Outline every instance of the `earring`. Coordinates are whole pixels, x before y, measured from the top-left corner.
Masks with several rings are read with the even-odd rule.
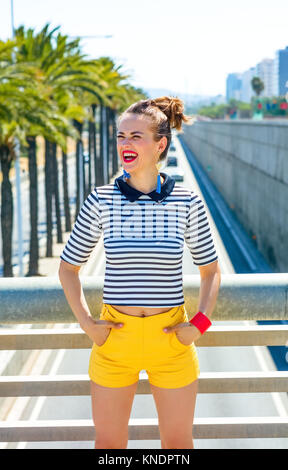
[[[157,179],[157,187],[156,191],[157,193],[161,193],[161,178],[159,173],[158,172]]]
[[[127,172],[123,167],[123,173],[124,177],[128,179],[129,177],[130,179],[130,175],[131,176],[129,172]]]
[[[161,178],[160,173],[158,173],[157,178],[157,187],[156,192],[160,194],[161,192]],[[155,166],[157,167],[157,165],[161,165],[161,163],[159,163]]]

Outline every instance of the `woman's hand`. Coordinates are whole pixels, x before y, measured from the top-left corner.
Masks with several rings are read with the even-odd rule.
[[[167,334],[172,332],[174,331],[180,342],[186,345],[189,345],[193,343],[191,342],[197,341],[197,339],[201,337],[201,333],[198,328],[195,327],[195,326],[188,322],[182,322],[173,326],[169,326],[164,328],[163,331],[167,333]]]
[[[79,324],[83,330],[96,345],[101,346],[105,343],[110,333],[110,328],[115,328],[119,329],[119,328],[123,327],[123,323],[117,323],[112,321],[104,320],[95,320],[90,316],[89,316]]]

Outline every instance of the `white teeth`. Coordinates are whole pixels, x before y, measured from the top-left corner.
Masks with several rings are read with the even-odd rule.
[[[131,153],[125,153],[127,152],[123,153],[124,158],[125,157],[129,156],[136,157],[136,155]]]

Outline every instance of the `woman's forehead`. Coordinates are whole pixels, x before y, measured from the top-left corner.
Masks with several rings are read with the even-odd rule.
[[[131,132],[141,131],[146,133],[149,132],[151,133],[150,127],[151,125],[151,120],[147,119],[147,117],[145,117],[138,115],[134,114],[130,114],[122,118],[118,126],[119,133],[121,131],[128,133]]]

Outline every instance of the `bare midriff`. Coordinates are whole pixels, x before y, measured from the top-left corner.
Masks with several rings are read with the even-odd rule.
[[[163,313],[171,309],[172,308],[164,308],[166,309],[160,308],[149,308],[129,306],[115,305],[110,305],[114,308],[120,312],[129,315],[142,317],[147,316]]]

